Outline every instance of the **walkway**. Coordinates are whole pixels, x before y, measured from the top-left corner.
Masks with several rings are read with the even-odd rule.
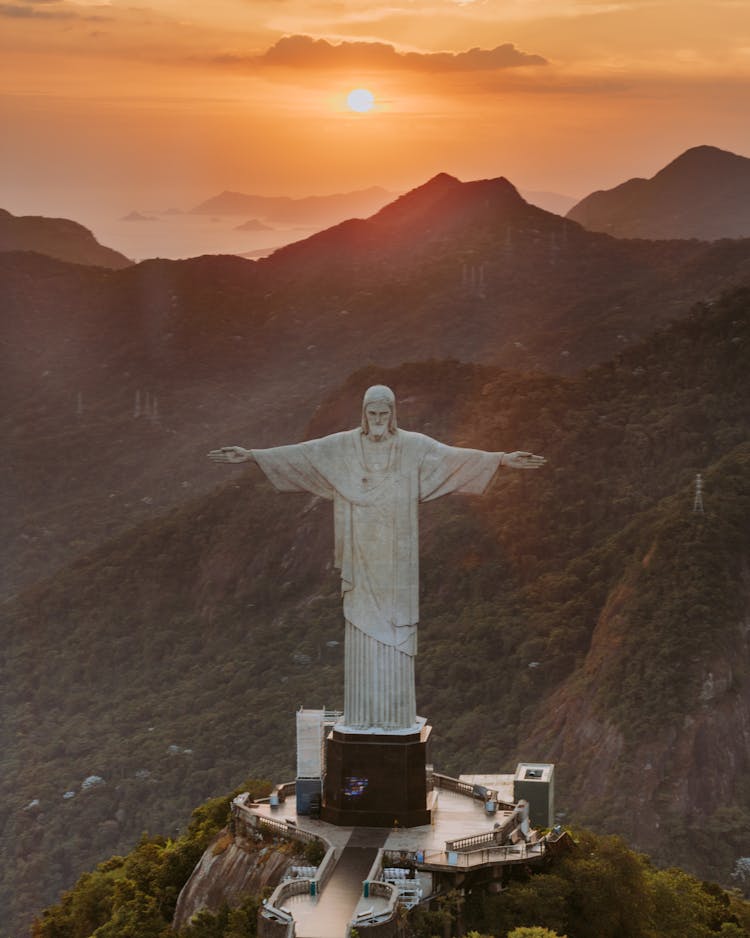
[[[317,901],[310,900],[307,896],[296,897],[284,904],[294,916],[297,938],[345,938],[348,923],[354,918],[362,897],[362,885],[376,857],[378,851],[384,844],[390,831],[382,829],[360,828],[353,830],[333,873]],[[371,898],[363,901],[365,906],[375,911],[387,905],[384,900]]]

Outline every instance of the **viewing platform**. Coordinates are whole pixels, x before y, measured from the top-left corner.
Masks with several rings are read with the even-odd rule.
[[[515,775],[451,777],[435,774],[430,797],[432,824],[408,828],[346,828],[297,813],[293,782],[276,788],[273,798],[251,803],[242,794],[235,799],[232,810],[235,824],[302,841],[318,841],[325,850],[324,859],[316,869],[303,872],[308,875],[281,883],[262,910],[259,919],[259,938],[344,938],[354,926],[359,935],[383,938],[396,935],[395,914],[399,904],[411,907],[462,884],[472,873],[502,883],[504,869],[518,864],[537,865],[568,836],[564,834],[541,836],[529,825],[527,802],[512,803]],[[487,792],[495,797],[491,803],[486,800]]]

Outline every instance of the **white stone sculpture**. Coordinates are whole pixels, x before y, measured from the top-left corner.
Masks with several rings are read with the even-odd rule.
[[[417,649],[418,597],[418,504],[454,492],[483,494],[498,468],[537,469],[544,465],[546,459],[526,452],[500,453],[448,446],[422,434],[397,428],[395,395],[389,388],[376,384],[364,396],[361,427],[314,440],[270,449],[246,449],[240,446],[225,446],[208,454],[216,463],[256,462],[275,487],[283,492],[308,492],[333,501],[335,529],[335,566],[340,570],[345,622],[345,705],[343,727],[361,732],[415,732],[418,728],[414,684],[414,659]]]

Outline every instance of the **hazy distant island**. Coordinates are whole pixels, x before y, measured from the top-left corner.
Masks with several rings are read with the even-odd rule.
[[[194,214],[223,215],[253,215],[268,221],[320,224],[330,224],[348,217],[358,217],[370,215],[395,198],[395,194],[377,186],[346,193],[299,198],[266,196],[229,191],[225,191],[199,204],[190,211]]]
[[[159,220],[152,216],[144,214],[138,211],[134,210],[121,218],[120,221],[135,222],[154,222]]]
[[[261,231],[271,231],[276,230],[271,226],[267,225],[257,219],[251,219],[235,227],[235,231],[248,231],[252,232]]]

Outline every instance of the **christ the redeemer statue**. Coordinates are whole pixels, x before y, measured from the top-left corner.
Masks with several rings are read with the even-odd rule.
[[[418,597],[418,504],[454,492],[483,494],[498,468],[536,469],[545,464],[544,458],[524,452],[488,452],[445,445],[425,435],[397,428],[395,395],[389,388],[376,384],[364,396],[361,427],[314,440],[268,449],[249,449],[229,445],[208,454],[213,461],[235,463],[254,460],[277,489],[286,492],[307,492],[333,501],[335,529],[335,566],[340,570],[345,622],[345,686],[344,727],[358,731],[400,732],[417,730],[414,673],[414,660],[417,650]]]

